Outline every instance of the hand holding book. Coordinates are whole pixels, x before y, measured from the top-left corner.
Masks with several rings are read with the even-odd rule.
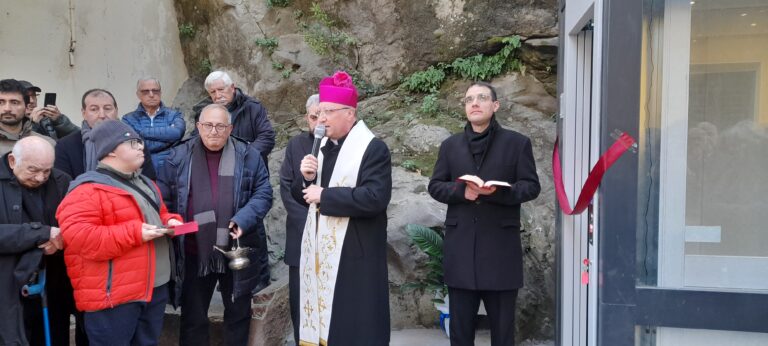
[[[487,189],[494,186],[511,187],[509,183],[501,181],[494,180],[484,181],[480,178],[474,175],[464,175],[460,177],[459,176],[458,180],[474,184],[477,187],[483,189]]]

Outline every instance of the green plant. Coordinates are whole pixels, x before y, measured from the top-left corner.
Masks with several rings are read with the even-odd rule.
[[[480,54],[466,58],[458,58],[452,62],[449,66],[452,72],[464,79],[473,80],[487,80],[507,70],[520,70],[523,65],[519,59],[515,58],[513,53],[521,46],[520,36],[506,37],[502,41],[503,46],[501,50],[494,55],[488,56]]]
[[[443,280],[443,269],[442,265],[443,253],[443,237],[442,233],[422,225],[408,224],[406,227],[406,231],[415,245],[428,256],[428,260],[426,264],[428,270],[426,278],[413,283],[408,283],[402,287],[406,289],[416,289],[418,288],[431,290],[435,292],[435,298],[431,300],[436,303],[444,303],[443,298],[447,296],[447,287]]]
[[[331,56],[335,59],[339,56],[331,53],[338,53],[342,48],[349,47],[353,47],[357,45],[357,40],[349,34],[339,29],[339,25],[322,9],[318,3],[312,3],[310,10],[310,18],[312,22],[308,23],[299,19],[303,17],[303,12],[294,11],[294,17],[297,21],[297,24],[303,34],[304,40],[311,49],[317,54],[323,56]]]
[[[278,70],[282,70],[284,69],[284,65],[281,63],[276,61],[272,61],[271,65],[273,69]]]
[[[326,56],[333,51],[338,51],[345,46],[353,46],[357,43],[355,38],[342,31],[326,27],[324,27],[317,23],[315,23],[308,26],[304,31],[304,39],[307,44],[313,51],[319,55]]]
[[[203,75],[208,75],[213,70],[211,61],[207,58],[200,60],[200,62],[198,68],[199,72]]]
[[[430,65],[427,70],[416,72],[407,77],[402,81],[401,86],[410,92],[432,93],[437,92],[440,86],[445,79],[446,75],[444,70]]]
[[[425,115],[436,116],[439,112],[439,108],[438,97],[437,93],[433,93],[428,95],[423,98],[422,103],[419,109],[419,112]]]
[[[292,70],[288,69],[281,71],[281,75],[284,79],[288,79],[290,76],[292,72]]]
[[[414,161],[410,160],[406,160],[402,162],[400,166],[409,171],[415,172],[418,171],[418,167],[416,163]]]
[[[290,0],[266,0],[267,5],[271,8],[276,7],[286,7],[290,4]]]
[[[180,24],[179,27],[179,33],[182,38],[186,38],[190,39],[195,37],[196,33],[196,30],[193,24],[189,23],[184,23],[186,24]]]
[[[381,89],[380,87],[373,84],[369,82],[365,79],[361,73],[355,70],[350,70],[349,73],[353,80],[353,82],[361,96],[363,98],[377,94]]]
[[[277,38],[271,37],[265,37],[263,38],[259,38],[255,40],[255,44],[260,47],[265,49],[271,54],[277,48],[279,43]]]
[[[439,63],[424,70],[415,72],[402,80],[400,86],[408,92],[417,93],[436,93],[447,76],[452,75],[469,80],[488,80],[506,71],[517,70],[525,75],[526,68],[516,56],[517,49],[522,45],[519,36],[501,38],[502,47],[500,51],[495,54],[488,56],[480,54],[464,58],[458,58],[449,64]]]
[[[310,8],[310,12],[312,13],[312,17],[320,22],[327,27],[334,27],[335,22],[331,19],[329,15],[320,7],[318,3],[313,2]]]

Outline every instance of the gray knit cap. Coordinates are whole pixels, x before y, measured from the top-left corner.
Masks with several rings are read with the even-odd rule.
[[[116,149],[116,147],[122,143],[134,139],[142,139],[130,126],[118,120],[104,120],[95,127],[92,131],[91,137],[94,144],[95,153],[98,160],[100,160]]]

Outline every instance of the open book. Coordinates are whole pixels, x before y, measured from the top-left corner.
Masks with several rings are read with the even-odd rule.
[[[478,177],[473,175],[464,175],[460,177],[459,176],[458,180],[473,183],[479,187],[486,188],[493,186],[498,186],[511,187],[511,185],[506,182],[493,180],[485,181]]]

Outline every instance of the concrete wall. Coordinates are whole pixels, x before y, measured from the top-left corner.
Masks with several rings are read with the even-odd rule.
[[[178,25],[172,0],[100,1],[70,0],[28,0],[22,1],[0,0],[0,78],[25,79],[42,88],[44,92],[54,92],[58,93],[57,106],[78,124],[82,121],[80,101],[83,92],[91,88],[98,87],[109,89],[116,97],[120,114],[134,110],[138,103],[135,93],[136,80],[142,76],[149,75],[158,77],[163,85],[163,101],[170,104],[187,76],[178,33]],[[76,43],[70,66],[70,41],[73,36]],[[70,5],[75,9],[70,17]],[[74,30],[70,30],[72,22]]]

